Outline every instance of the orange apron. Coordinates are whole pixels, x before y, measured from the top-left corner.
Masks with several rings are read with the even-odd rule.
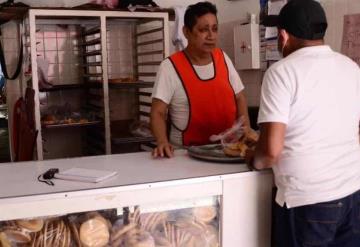
[[[189,118],[186,129],[182,131],[183,146],[202,145],[209,144],[209,137],[214,134],[218,134],[231,127],[236,120],[237,112],[237,108],[235,94],[229,80],[229,73],[222,50],[216,47],[212,53],[213,64],[214,68],[214,77],[206,80],[200,79],[193,67],[189,59],[183,51],[173,54],[170,59],[181,81],[187,96],[189,104]]]

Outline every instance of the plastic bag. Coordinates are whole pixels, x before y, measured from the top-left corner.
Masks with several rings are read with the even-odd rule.
[[[96,212],[91,212],[84,215],[85,220],[81,223],[79,231],[79,235],[81,243],[85,246],[91,247],[100,246],[105,246],[109,243],[110,239],[110,230],[112,226],[109,220],[105,219],[100,213]]]
[[[68,223],[61,217],[53,217],[44,219],[40,218],[32,219],[27,219],[11,221],[6,222],[0,229],[0,246],[15,246],[13,247],[22,246],[71,246],[72,240],[72,234],[69,227]]]
[[[213,142],[220,141],[223,146],[224,147],[228,146],[227,145],[235,143],[244,135],[245,131],[245,125],[244,127],[245,119],[242,117],[240,117],[233,125],[232,127],[219,134],[210,136],[210,141]]]

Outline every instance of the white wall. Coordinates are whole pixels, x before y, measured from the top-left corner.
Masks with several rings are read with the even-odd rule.
[[[344,15],[351,14],[360,13],[360,0],[321,0],[321,3],[325,9],[328,21],[328,30],[325,39],[326,43],[330,45],[334,50],[339,51],[341,50],[342,35],[343,27],[343,21]]]
[[[247,12],[258,13],[259,9],[259,0],[243,0],[239,1],[217,0],[211,0],[209,1],[217,5],[219,12],[219,22],[225,22],[232,21],[246,17]],[[19,0],[24,3],[30,5],[34,7],[71,7],[79,5],[90,2],[90,0]],[[186,6],[200,1],[198,0],[154,0],[158,5],[165,8],[169,8],[177,5]],[[7,1],[5,0],[0,0],[0,3]],[[14,0],[17,2],[18,0]]]
[[[208,0],[213,3],[217,6],[218,10],[218,17],[220,23],[229,22],[241,19],[246,18],[248,12],[253,13],[259,13],[259,1],[255,0],[227,1],[229,0]],[[177,5],[186,6],[200,1],[197,0],[155,0],[156,3],[162,7],[169,8]]]

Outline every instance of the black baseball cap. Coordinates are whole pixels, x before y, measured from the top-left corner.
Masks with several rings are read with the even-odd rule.
[[[290,0],[281,10],[277,18],[277,26],[281,29],[285,29],[289,33],[298,38],[308,40],[315,40],[322,39],[325,35],[327,27],[327,21],[325,12],[320,3],[314,0]]]

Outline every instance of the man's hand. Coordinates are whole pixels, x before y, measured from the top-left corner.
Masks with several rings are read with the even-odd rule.
[[[247,165],[250,170],[259,170],[254,167],[254,161],[255,151],[250,149],[247,149],[245,155],[245,161]]]
[[[166,157],[170,158],[174,156],[174,150],[173,146],[169,143],[168,142],[166,143],[159,143],[157,147],[152,151],[152,157],[155,158],[162,157],[160,158]]]

